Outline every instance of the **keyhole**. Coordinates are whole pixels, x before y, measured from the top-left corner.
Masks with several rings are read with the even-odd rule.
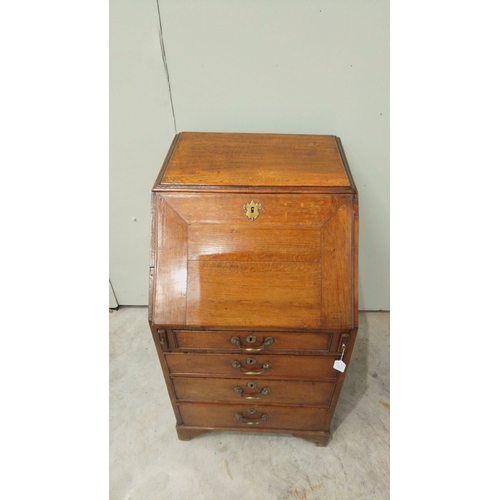
[[[258,385],[254,382],[248,382],[247,385],[248,388],[251,389],[255,389],[257,386]]]
[[[251,213],[254,213],[254,207],[251,207]]]
[[[251,357],[248,357],[246,361],[248,365],[254,365],[256,363],[256,359]]]
[[[256,341],[256,336],[252,335],[248,335],[246,338],[247,343],[255,343]]]

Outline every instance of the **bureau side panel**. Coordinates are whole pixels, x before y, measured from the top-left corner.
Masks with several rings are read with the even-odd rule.
[[[334,370],[338,377],[337,382],[335,386],[333,396],[331,400],[330,406],[327,412],[325,419],[325,426],[328,427],[331,425],[332,420],[341,392],[345,379],[349,370],[350,363],[354,347],[357,334],[357,329],[353,329],[350,333],[351,340],[348,344],[343,357],[343,360],[346,364],[346,368],[343,373],[336,370]],[[345,398],[348,399],[348,396]]]
[[[353,281],[352,285],[353,293],[353,327],[358,328],[358,286],[359,252],[359,209],[358,198],[357,194],[353,196],[353,243],[352,247],[353,265]]]
[[[185,324],[186,311],[187,257],[188,252],[187,237],[187,224],[161,195],[157,199],[157,223],[156,260],[154,272],[155,290],[153,320],[154,324]]]
[[[155,268],[157,245],[157,216],[156,212],[157,206],[157,195],[154,193],[151,194],[150,213],[150,253],[149,276],[149,285],[148,308],[148,321],[151,327],[153,319],[155,289],[155,274],[154,272]]]
[[[323,272],[322,289],[322,314],[321,323],[324,328],[349,328],[354,326],[354,298],[353,281],[354,277],[353,240],[353,212],[352,199],[343,204],[324,224],[322,230],[322,268]]]

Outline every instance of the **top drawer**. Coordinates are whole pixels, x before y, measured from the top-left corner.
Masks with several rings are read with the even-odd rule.
[[[322,353],[340,353],[347,345],[349,337],[348,332],[269,332],[229,331],[206,331],[184,330],[173,330],[174,349],[178,349],[186,351],[217,351],[250,353],[265,352],[285,352],[294,351]]]

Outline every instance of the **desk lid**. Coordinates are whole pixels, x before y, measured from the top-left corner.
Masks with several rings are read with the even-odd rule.
[[[345,192],[352,192],[356,190],[338,137],[331,135],[258,134],[250,133],[209,133],[183,132],[176,135],[154,187],[153,191],[180,190],[190,188],[212,189],[231,188],[239,189],[261,187],[266,188],[318,188],[322,190],[340,189]]]

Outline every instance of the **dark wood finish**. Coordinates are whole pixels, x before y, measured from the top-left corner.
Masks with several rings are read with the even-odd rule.
[[[330,382],[283,380],[275,380],[250,376],[246,380],[239,378],[179,377],[173,377],[173,383],[178,402],[216,402],[246,404],[252,405],[257,401],[267,404],[278,404],[328,407],[335,385]],[[241,389],[241,393],[235,392],[235,388]]]
[[[194,437],[207,433],[215,429],[210,429],[205,427],[201,428],[188,427],[181,425],[177,425],[176,428],[179,440],[185,441],[189,441]]]
[[[294,430],[288,433],[292,436],[301,438],[315,444],[317,447],[326,447],[330,438],[330,434],[329,431],[308,431],[304,430],[298,431]],[[206,426],[202,427],[180,425],[176,425],[176,429],[179,440],[188,441],[193,438],[208,432],[220,430],[219,428]],[[253,432],[261,434],[281,432],[287,434],[288,432],[281,430],[281,431],[270,429],[260,428],[257,426],[244,429],[246,432],[251,433]],[[223,431],[236,431],[241,432],[242,428],[229,427],[225,427]]]
[[[294,406],[289,407],[265,405],[260,403],[251,405],[239,404],[230,405],[224,404],[196,404],[179,402],[178,404],[183,421],[188,426],[206,426],[214,428],[235,427],[239,429],[245,429],[252,425],[262,429],[291,430],[323,430],[324,422],[327,410],[323,408],[310,408]],[[241,415],[244,421],[240,421],[236,418],[237,414]],[[269,416],[267,420],[262,419],[263,414]],[[250,410],[255,410],[256,414],[251,414]]]
[[[358,203],[356,189],[340,140],[333,136],[309,136],[305,135],[182,133],[175,138],[153,188],[152,198],[149,321],[176,418],[179,439],[186,440],[212,430],[289,433],[324,447],[328,442],[330,425],[345,375],[333,369],[333,362],[341,357],[349,365],[357,328]],[[243,205],[255,202],[258,217],[248,218]]]

